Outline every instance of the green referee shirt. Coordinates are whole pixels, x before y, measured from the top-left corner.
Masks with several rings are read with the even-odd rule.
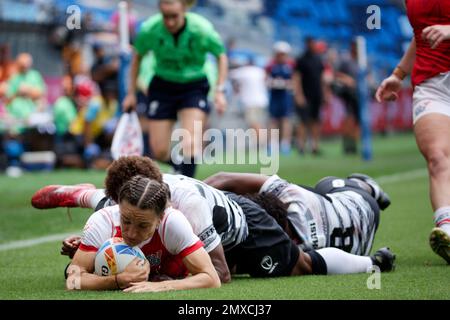
[[[134,43],[134,46],[138,54],[142,57],[146,55],[149,51],[153,52],[155,60],[155,74],[165,80],[180,83],[185,83],[197,80],[206,77],[205,67],[206,56],[208,52],[217,57],[225,52],[225,48],[221,39],[211,23],[200,15],[193,13],[186,13],[186,26],[179,36],[176,42],[175,37],[166,29],[161,13],[153,16],[143,23]]]

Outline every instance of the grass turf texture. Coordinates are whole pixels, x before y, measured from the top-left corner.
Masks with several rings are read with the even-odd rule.
[[[54,241],[20,249],[0,250],[0,299],[175,299],[179,300],[202,299],[232,300],[249,299],[253,300],[270,299],[450,299],[450,287],[449,268],[443,260],[432,252],[428,243],[428,236],[432,226],[432,213],[428,198],[428,180],[425,170],[418,175],[402,181],[387,181],[381,185],[391,196],[392,204],[382,215],[373,250],[388,245],[397,255],[397,267],[395,272],[381,275],[381,290],[369,290],[366,285],[369,274],[325,276],[290,277],[274,279],[253,279],[243,276],[234,277],[232,282],[220,288],[159,293],[127,294],[120,292],[67,292],[64,288],[63,271],[69,259],[59,254],[60,241]],[[31,195],[39,188],[48,184],[68,184],[90,182],[100,187],[104,178],[104,172],[94,171],[57,171],[55,172],[26,174],[18,180],[0,175],[0,245],[14,241],[70,232],[80,233],[91,211],[87,209],[71,209],[73,220],[69,222],[65,209],[37,210],[30,206]],[[424,169],[425,164],[417,149],[412,135],[407,134],[386,138],[375,138],[374,143],[374,159],[370,162],[364,162],[357,156],[342,156],[339,142],[327,142],[323,144],[323,156],[317,158],[309,155],[301,157],[293,152],[290,156],[281,157],[279,175],[293,182],[310,185],[314,184],[321,178],[328,175],[345,176],[353,172],[362,172],[378,177]],[[200,166],[197,178],[202,179],[218,171],[258,172],[260,168],[253,166],[215,166]]]

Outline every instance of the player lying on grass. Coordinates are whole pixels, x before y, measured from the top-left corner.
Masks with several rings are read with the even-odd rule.
[[[226,283],[232,279],[225,259],[223,246],[228,248],[233,246],[246,235],[245,222],[242,211],[239,206],[219,191],[197,180],[196,184],[189,183],[187,177],[162,174],[154,161],[145,157],[131,156],[121,158],[113,162],[108,169],[105,181],[106,190],[96,190],[93,185],[85,184],[74,186],[47,186],[36,193],[32,200],[32,205],[38,208],[71,207],[79,206],[91,208],[97,210],[116,204],[118,200],[118,191],[121,185],[137,174],[162,182],[166,182],[170,188],[170,200],[173,207],[183,212],[192,225],[194,232],[204,244],[206,250],[209,254],[222,282]],[[221,229],[222,241],[213,224],[214,213],[223,216],[232,223]],[[67,238],[64,242],[63,252],[68,252],[73,256],[72,245],[76,246],[79,242],[79,236]]]
[[[292,240],[299,244],[304,250],[331,247],[339,248],[347,252],[359,255],[369,255],[379,222],[379,211],[387,208],[390,203],[389,197],[373,179],[368,176],[360,174],[354,174],[346,179],[331,177],[324,178],[313,188],[289,183],[276,175],[270,177],[264,175],[241,173],[226,173],[222,172],[205,179],[206,183],[216,188],[240,194],[259,194],[251,198],[264,207],[269,214],[274,212],[269,208],[270,202],[265,200],[271,194],[284,203],[287,209],[287,218],[281,225]],[[278,216],[273,217],[279,222]]]
[[[172,196],[177,195],[177,189],[183,186],[185,190],[197,191],[212,204],[216,203],[206,219],[215,221],[213,231],[219,233],[225,248],[227,259],[231,261],[236,252],[246,251],[267,253],[267,250],[274,249],[279,245],[285,251],[282,259],[289,259],[289,263],[293,263],[290,251],[294,246],[283,231],[277,224],[278,223],[256,204],[232,194],[226,194],[207,185],[200,181],[182,176],[164,175],[164,179],[170,186]],[[90,206],[99,208],[108,204],[109,200],[100,200],[103,195],[101,190],[95,191],[83,185],[70,187],[64,186],[48,186],[38,191],[33,198],[32,203],[36,208],[48,208],[62,206]],[[139,157],[126,157],[115,161],[109,169],[105,182],[106,192],[113,199],[117,198],[116,190],[121,180],[125,179],[126,175],[145,174],[158,178],[156,170],[150,170],[148,166],[157,168],[150,159]],[[356,263],[359,267],[353,268],[341,269],[339,273],[365,272],[372,264],[372,260],[368,257],[355,257],[360,261],[364,261],[364,265]],[[79,238],[71,237],[64,241],[63,253],[70,255],[77,249]],[[334,249],[326,251],[336,253],[342,257],[354,257],[339,250]],[[254,234],[256,234],[258,239],[271,239],[267,241],[259,240],[257,249],[253,243]],[[245,223],[236,224],[235,218],[240,216],[243,212],[246,219],[240,219]],[[267,276],[282,275],[277,273],[269,267]],[[393,257],[390,253],[387,258],[392,268]],[[277,266],[285,268],[287,264],[273,262]],[[303,262],[304,258],[297,253],[297,258]],[[253,260],[254,265],[259,265],[261,261]],[[257,221],[266,221],[267,225],[263,225]],[[189,195],[185,196],[184,201],[188,202]],[[223,203],[226,209],[216,204]],[[192,212],[186,216],[192,218]],[[193,225],[199,221],[190,221]],[[237,202],[244,201],[242,206]],[[196,211],[193,216],[198,216]]]
[[[67,279],[67,288],[74,288],[70,285],[78,280],[73,277],[79,277],[80,289],[85,290],[102,290],[121,289],[127,292],[140,292],[177,290],[220,287],[220,280],[208,255],[199,239],[194,233],[190,224],[182,213],[170,206],[169,200],[170,192],[167,186],[163,183],[140,176],[135,176],[119,188],[118,197],[118,205],[107,207],[94,213],[89,219],[86,224],[79,248],[75,254],[69,269],[76,272],[71,272]],[[137,258],[126,267],[125,271],[114,276],[99,276],[93,273],[96,253],[103,243],[111,237],[122,237],[129,246],[139,246],[147,258],[157,259],[159,264],[150,266],[147,260],[143,261]],[[150,282],[146,279],[162,274],[176,280],[168,280],[160,282]],[[193,275],[188,277],[189,273]]]

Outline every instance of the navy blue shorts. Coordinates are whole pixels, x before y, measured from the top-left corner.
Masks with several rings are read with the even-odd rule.
[[[286,90],[280,91],[272,90],[270,100],[269,108],[269,112],[271,117],[276,119],[290,117],[293,111],[293,98],[291,93],[284,91]]]
[[[207,98],[210,87],[206,78],[187,83],[178,83],[167,81],[157,76],[155,76],[151,82],[148,90],[148,104],[147,115],[148,119],[157,120],[177,120],[177,114],[181,109],[190,108],[198,108],[209,115],[210,109]]]

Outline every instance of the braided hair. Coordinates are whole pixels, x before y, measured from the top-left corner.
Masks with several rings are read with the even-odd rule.
[[[133,177],[122,186],[119,193],[119,202],[126,200],[128,203],[142,210],[151,209],[155,211],[158,216],[162,216],[165,209],[170,198],[170,190],[167,184],[138,175]]]

